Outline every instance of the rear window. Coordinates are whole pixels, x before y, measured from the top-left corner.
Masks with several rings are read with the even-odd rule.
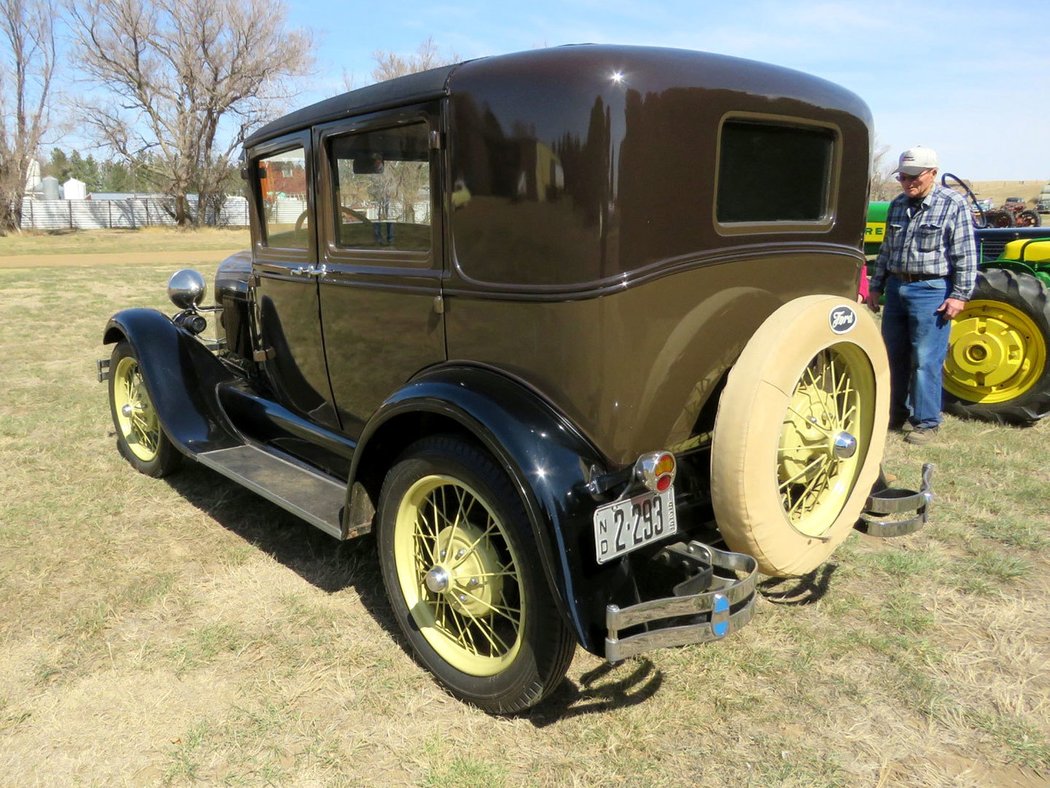
[[[750,121],[732,120],[724,123],[720,139],[716,216],[718,223],[822,222],[827,219],[835,134],[829,129]]]

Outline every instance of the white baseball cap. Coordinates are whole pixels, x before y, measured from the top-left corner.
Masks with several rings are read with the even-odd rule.
[[[926,170],[939,168],[937,154],[933,149],[921,146],[917,146],[908,149],[900,155],[898,166],[894,172],[903,173],[909,175],[918,175]]]

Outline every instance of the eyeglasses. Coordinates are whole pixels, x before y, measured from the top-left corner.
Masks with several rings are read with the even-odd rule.
[[[911,175],[903,173],[899,173],[897,176],[897,180],[900,182],[908,182],[916,180],[924,176],[928,172],[931,170],[926,170],[916,175]]]

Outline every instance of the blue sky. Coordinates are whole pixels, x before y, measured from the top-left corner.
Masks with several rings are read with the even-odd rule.
[[[937,149],[943,169],[974,180],[1050,180],[1050,3],[1043,0],[1009,2],[928,0],[924,3],[877,0],[870,2],[783,0],[705,0],[658,2],[638,0],[531,0],[510,4],[481,0],[400,0],[395,3],[362,3],[351,0],[286,0],[289,25],[313,28],[317,62],[309,90],[298,97],[297,106],[344,91],[344,73],[359,87],[370,83],[375,50],[410,54],[430,36],[443,54],[456,53],[461,59],[580,42],[667,46],[715,52],[765,61],[821,76],[856,92],[872,107],[878,142],[891,147],[887,162],[908,146],[923,144]]]

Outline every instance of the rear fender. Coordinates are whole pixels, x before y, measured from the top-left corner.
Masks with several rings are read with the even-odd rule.
[[[351,469],[351,482],[374,466],[384,470],[408,444],[431,432],[449,428],[450,422],[480,442],[506,469],[525,506],[547,579],[566,621],[584,648],[598,654],[604,646],[606,604],[618,602],[631,583],[626,561],[599,567],[595,562],[592,517],[596,502],[583,491],[594,465],[605,470],[608,462],[568,419],[530,388],[496,371],[480,367],[461,365],[435,368],[420,375],[384,402],[364,430]]]
[[[181,451],[191,456],[209,450],[231,447],[241,443],[219,405],[216,392],[219,384],[233,380],[234,376],[200,341],[187,331],[174,325],[167,316],[157,310],[137,308],[120,311],[107,322],[102,343],[113,344],[126,339],[135,351],[146,387],[166,434]]]

